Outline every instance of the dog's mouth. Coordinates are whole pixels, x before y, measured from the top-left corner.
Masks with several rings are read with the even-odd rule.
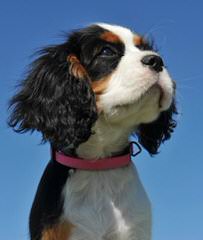
[[[163,111],[167,110],[170,106],[172,101],[172,96],[157,82],[154,84],[139,97],[139,98],[134,101],[127,103],[122,104],[118,104],[113,107],[113,109],[129,109],[135,105],[143,102],[148,98],[149,100],[147,101],[151,101],[155,103],[153,104],[156,105],[160,112]]]
[[[159,107],[161,111],[164,111],[168,109],[171,105],[173,97],[175,93],[175,90],[173,86],[173,82],[170,87],[166,86],[163,85],[159,83],[159,82],[158,80],[157,87],[158,87],[160,92],[159,103]]]
[[[165,95],[164,90],[158,83],[156,83],[145,93],[148,94],[149,94],[150,90],[151,92],[153,88],[155,88],[159,90],[158,107],[161,109],[162,109],[163,105],[164,93]]]
[[[168,109],[170,107],[172,100],[172,98],[173,94],[172,94],[165,88],[160,83],[160,81],[158,81],[148,89],[141,97],[139,101],[143,101],[141,100],[148,95],[153,95],[153,92],[157,90],[158,90],[158,94],[159,94],[157,103],[160,110],[160,111],[164,111]],[[157,97],[157,94],[154,94],[154,98]],[[153,96],[152,97],[153,99]]]

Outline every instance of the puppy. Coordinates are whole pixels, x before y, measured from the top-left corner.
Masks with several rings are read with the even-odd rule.
[[[22,83],[19,91],[12,99],[10,104],[12,111],[8,124],[18,132],[35,131],[41,132],[43,141],[50,143],[52,150],[52,157],[46,168],[39,184],[30,215],[30,240],[151,240],[151,216],[150,203],[141,183],[134,164],[130,160],[130,149],[129,136],[133,133],[137,135],[138,141],[151,155],[156,154],[161,143],[170,138],[176,123],[172,116],[176,113],[174,84],[171,79],[162,59],[145,38],[124,27],[106,24],[95,24],[71,33],[64,43],[46,48],[39,52],[39,56],[32,64],[26,78]]]

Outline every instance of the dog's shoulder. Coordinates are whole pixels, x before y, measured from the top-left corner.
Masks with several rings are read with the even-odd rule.
[[[43,231],[51,226],[55,225],[59,221],[63,211],[63,200],[61,196],[62,189],[70,175],[69,173],[70,169],[59,164],[55,160],[51,160],[48,164],[43,174],[39,184],[31,210],[30,215],[30,222],[29,220],[30,227],[31,239],[40,239]]]

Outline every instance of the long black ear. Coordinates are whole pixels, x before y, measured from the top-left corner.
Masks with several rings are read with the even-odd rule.
[[[90,86],[88,75],[76,56],[75,54],[70,54],[67,43],[65,44],[49,47],[42,50],[38,59],[34,61],[30,68],[27,78],[21,84],[19,93],[14,96],[11,101],[10,104],[12,111],[8,124],[15,129],[16,132],[22,133],[28,131],[32,131],[36,130],[41,132],[43,137],[43,141],[50,141],[52,145],[59,149],[65,146],[77,147],[82,142],[86,141],[91,134],[91,128],[97,117],[97,111],[95,101],[95,97]]]
[[[151,154],[156,154],[158,153],[158,149],[162,142],[166,141],[166,140],[170,139],[171,135],[174,130],[176,126],[176,122],[173,118],[174,114],[178,114],[177,113],[175,101],[174,99],[172,103],[168,110],[161,113],[157,120],[151,123],[147,124],[141,124],[137,132],[138,138],[139,143]]]

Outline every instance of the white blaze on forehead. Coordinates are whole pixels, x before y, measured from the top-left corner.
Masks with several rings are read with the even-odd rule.
[[[136,49],[134,45],[134,41],[133,40],[135,35],[137,35],[133,33],[130,29],[123,27],[115,25],[113,25],[102,23],[98,23],[97,25],[109,31],[110,31],[115,34],[119,37],[126,47],[126,48],[130,48],[133,47],[133,50],[137,50]]]

